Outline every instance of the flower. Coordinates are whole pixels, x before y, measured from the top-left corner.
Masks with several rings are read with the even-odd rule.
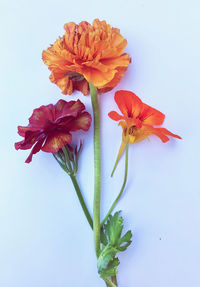
[[[165,115],[159,111],[145,104],[133,93],[129,91],[120,90],[115,93],[115,101],[123,115],[121,115],[114,111],[112,111],[108,114],[111,119],[115,121],[120,121],[119,124],[123,129],[122,138],[122,143],[118,155],[116,165],[123,152],[127,143],[131,143],[132,144],[137,143],[147,138],[151,135],[155,135],[159,137],[163,143],[169,141],[169,136],[181,139],[181,137],[177,135],[172,133],[168,130],[164,128],[156,127],[153,126],[162,125],[165,118]]]
[[[15,148],[24,150],[32,148],[31,152],[27,159],[26,158],[26,163],[30,163],[32,159],[33,154],[35,154],[41,150],[45,152],[56,153],[64,146],[72,141],[72,137],[71,132],[76,131],[81,129],[85,131],[89,129],[91,122],[91,117],[88,112],[84,111],[85,107],[83,103],[80,102],[80,100],[67,102],[63,100],[59,100],[56,105],[50,104],[46,106],[42,106],[34,110],[32,115],[29,119],[29,123],[27,127],[18,126],[18,132],[20,136],[25,137],[22,141],[15,143]]]
[[[130,62],[130,56],[123,52],[127,44],[127,42],[122,36],[119,29],[113,28],[104,21],[94,20],[92,25],[85,21],[82,22],[78,25],[72,22],[64,24],[65,32],[64,36],[58,38],[58,40],[46,50],[43,51],[42,58],[51,71],[50,80],[54,83],[61,89],[63,94],[72,94],[74,90],[79,90],[85,95],[87,95],[89,90],[88,82],[92,82],[95,87],[101,92],[107,92],[116,86],[123,76]]]

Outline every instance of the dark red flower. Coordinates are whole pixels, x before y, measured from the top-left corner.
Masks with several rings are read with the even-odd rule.
[[[85,107],[83,103],[80,102],[80,100],[67,102],[63,100],[59,100],[55,105],[51,104],[46,106],[42,106],[39,108],[34,110],[32,115],[29,119],[29,123],[27,127],[18,126],[18,132],[20,136],[25,137],[22,141],[15,143],[15,148],[24,150],[32,148],[31,152],[27,159],[26,158],[26,163],[31,162],[33,154],[35,154],[41,150],[45,152],[55,153],[59,151],[64,145],[69,144],[72,140],[72,136],[70,132],[82,129],[82,130],[86,131],[89,129],[91,122],[91,117],[89,113],[85,111]]]

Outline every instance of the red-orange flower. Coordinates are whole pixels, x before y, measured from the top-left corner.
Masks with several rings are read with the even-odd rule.
[[[20,136],[25,137],[22,141],[15,143],[15,148],[24,150],[32,148],[31,152],[27,159],[26,158],[26,163],[31,162],[33,154],[35,154],[41,150],[45,152],[55,153],[59,151],[64,145],[68,144],[72,141],[72,137],[71,132],[82,129],[82,130],[86,131],[89,129],[91,122],[91,117],[89,113],[85,111],[85,105],[79,101],[73,101],[67,102],[63,100],[59,100],[56,105],[51,104],[46,106],[42,106],[39,108],[34,110],[32,115],[29,119],[29,123],[27,127],[18,126],[18,132]]]
[[[120,121],[119,124],[123,129],[122,138],[122,142],[118,156],[117,161],[118,161],[127,143],[131,143],[131,144],[139,142],[151,135],[155,135],[159,137],[163,143],[168,142],[170,136],[180,139],[182,138],[177,135],[172,133],[168,130],[164,128],[158,127],[153,127],[158,125],[162,125],[163,121],[164,121],[165,115],[159,111],[145,104],[133,93],[129,91],[124,91],[123,90],[115,92],[115,100],[119,108],[123,115],[121,115],[114,111],[112,111],[108,114],[110,118],[116,121]]]
[[[42,58],[51,71],[50,80],[57,85],[61,89],[63,94],[72,94],[74,90],[79,90],[85,95],[87,95],[89,90],[88,82],[92,82],[95,87],[99,89],[100,92],[106,92],[110,90],[118,84],[127,69],[130,62],[130,56],[123,52],[127,44],[127,42],[122,36],[119,29],[113,28],[104,21],[100,21],[98,19],[94,20],[92,25],[85,21],[82,22],[78,25],[72,22],[64,25],[65,33],[63,37],[61,37],[52,45],[48,49],[43,51]]]

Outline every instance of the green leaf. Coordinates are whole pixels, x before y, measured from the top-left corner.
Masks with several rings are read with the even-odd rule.
[[[118,273],[117,267],[120,263],[118,258],[114,258],[108,265],[106,269],[101,269],[103,270],[99,272],[100,276],[103,278],[114,276]]]
[[[120,251],[125,251],[129,245],[130,245],[132,241],[131,240],[132,236],[132,232],[130,230],[119,240],[118,245],[119,243],[119,247],[118,247]]]
[[[97,264],[98,270],[102,270],[107,268],[109,263],[112,261],[117,251],[116,249],[109,244],[107,245],[102,249],[100,254],[98,258]]]
[[[104,228],[105,229],[105,233],[108,239],[111,244],[112,245],[116,245],[117,242],[121,235],[123,227],[122,222],[123,224],[123,218],[121,217],[119,217],[120,211],[114,214],[114,216],[111,215],[109,216]]]
[[[106,246],[108,243],[108,241],[106,235],[103,231],[103,227],[100,234],[100,238],[102,245]]]
[[[118,257],[117,259],[116,255],[118,252],[125,251],[127,248],[131,243],[131,239],[132,235],[131,231],[126,232],[126,234],[121,237],[123,228],[123,219],[120,215],[120,211],[114,214],[109,216],[107,221],[103,226],[101,233],[101,244],[102,242],[101,248],[98,259],[97,265],[99,274],[103,278],[114,276],[118,273],[117,267],[120,263]]]

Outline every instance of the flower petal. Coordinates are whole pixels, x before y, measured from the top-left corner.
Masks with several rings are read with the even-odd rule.
[[[63,100],[59,100],[55,106],[56,121],[58,121],[58,119],[65,117],[71,117],[69,116],[76,117],[85,109],[85,107],[84,105],[80,100],[67,102]]]
[[[72,138],[72,135],[68,133],[61,131],[56,131],[54,132],[53,132],[48,136],[46,141],[44,145],[41,149],[41,150],[45,152],[49,152],[53,153],[57,152],[65,145],[71,142]]]
[[[18,126],[18,134],[23,137],[25,137],[26,132],[35,131],[39,131],[37,127],[32,127],[28,126],[26,127],[22,126]]]
[[[73,92],[73,84],[71,80],[69,80],[69,76],[64,76],[62,72],[62,74],[59,74],[60,78],[58,76],[58,74],[57,74],[53,72],[52,73],[50,76],[50,78],[51,82],[56,83],[60,89],[61,89],[63,94],[67,94],[71,95]]]
[[[115,92],[115,100],[120,110],[126,118],[137,118],[141,112],[143,108],[143,104],[141,100],[133,93],[129,91],[122,90]]]
[[[15,148],[16,150],[20,149],[24,150],[29,149],[33,146],[38,139],[38,138],[41,139],[38,137],[41,137],[41,133],[38,131],[33,131],[30,129],[26,131],[24,137],[25,137],[24,140],[23,140],[19,142],[15,143]]]
[[[82,92],[85,97],[89,92],[89,86],[88,82],[84,79],[83,81],[73,81],[73,87],[74,89]]]
[[[163,137],[163,135],[167,136],[176,137],[174,138],[182,139],[180,136],[175,134],[171,132],[165,128],[154,128],[154,130],[157,130],[158,134],[159,132],[161,136],[161,133]]]
[[[112,80],[117,72],[117,70],[107,70],[107,72],[104,72],[92,67],[85,67],[82,72],[82,73],[87,81],[90,82],[92,82],[95,87],[100,88],[105,85]]]
[[[118,67],[128,67],[130,63],[131,59],[130,61],[130,56],[127,54],[122,54],[121,56],[113,58],[104,59],[100,60],[102,64],[109,67],[109,68],[116,69]]]
[[[90,127],[92,119],[90,114],[87,112],[83,112],[83,113],[71,122],[70,127],[70,131],[75,131],[81,129],[85,131],[88,131]]]
[[[116,112],[114,111],[112,111],[108,113],[108,115],[112,120],[117,121],[124,119],[124,117],[120,115]]]
[[[34,109],[33,113],[29,119],[30,126],[34,127],[35,128],[42,129],[44,128],[47,121],[53,121],[55,118],[55,112],[54,105],[50,104],[46,106],[44,106],[44,105],[36,109]]]
[[[140,120],[142,120],[144,124],[153,125],[161,125],[163,122],[165,118],[165,115],[159,111],[145,104],[143,104],[143,110],[140,116]]]
[[[152,126],[144,125],[143,127],[136,132],[136,138],[135,143],[139,142],[151,135],[155,135],[159,137],[163,143],[165,143],[170,140],[168,136],[171,136],[176,138],[181,139],[181,137],[177,135],[172,133],[168,130],[164,128],[155,128]]]
[[[111,90],[119,83],[121,79],[124,75],[125,74],[121,72],[117,72],[112,80],[102,87],[99,87],[98,89],[99,93],[105,93]]]
[[[43,143],[45,139],[44,138],[40,140],[36,143],[31,151],[31,152],[25,162],[28,163],[30,163],[32,161],[32,157],[34,153],[35,154],[40,151]]]

